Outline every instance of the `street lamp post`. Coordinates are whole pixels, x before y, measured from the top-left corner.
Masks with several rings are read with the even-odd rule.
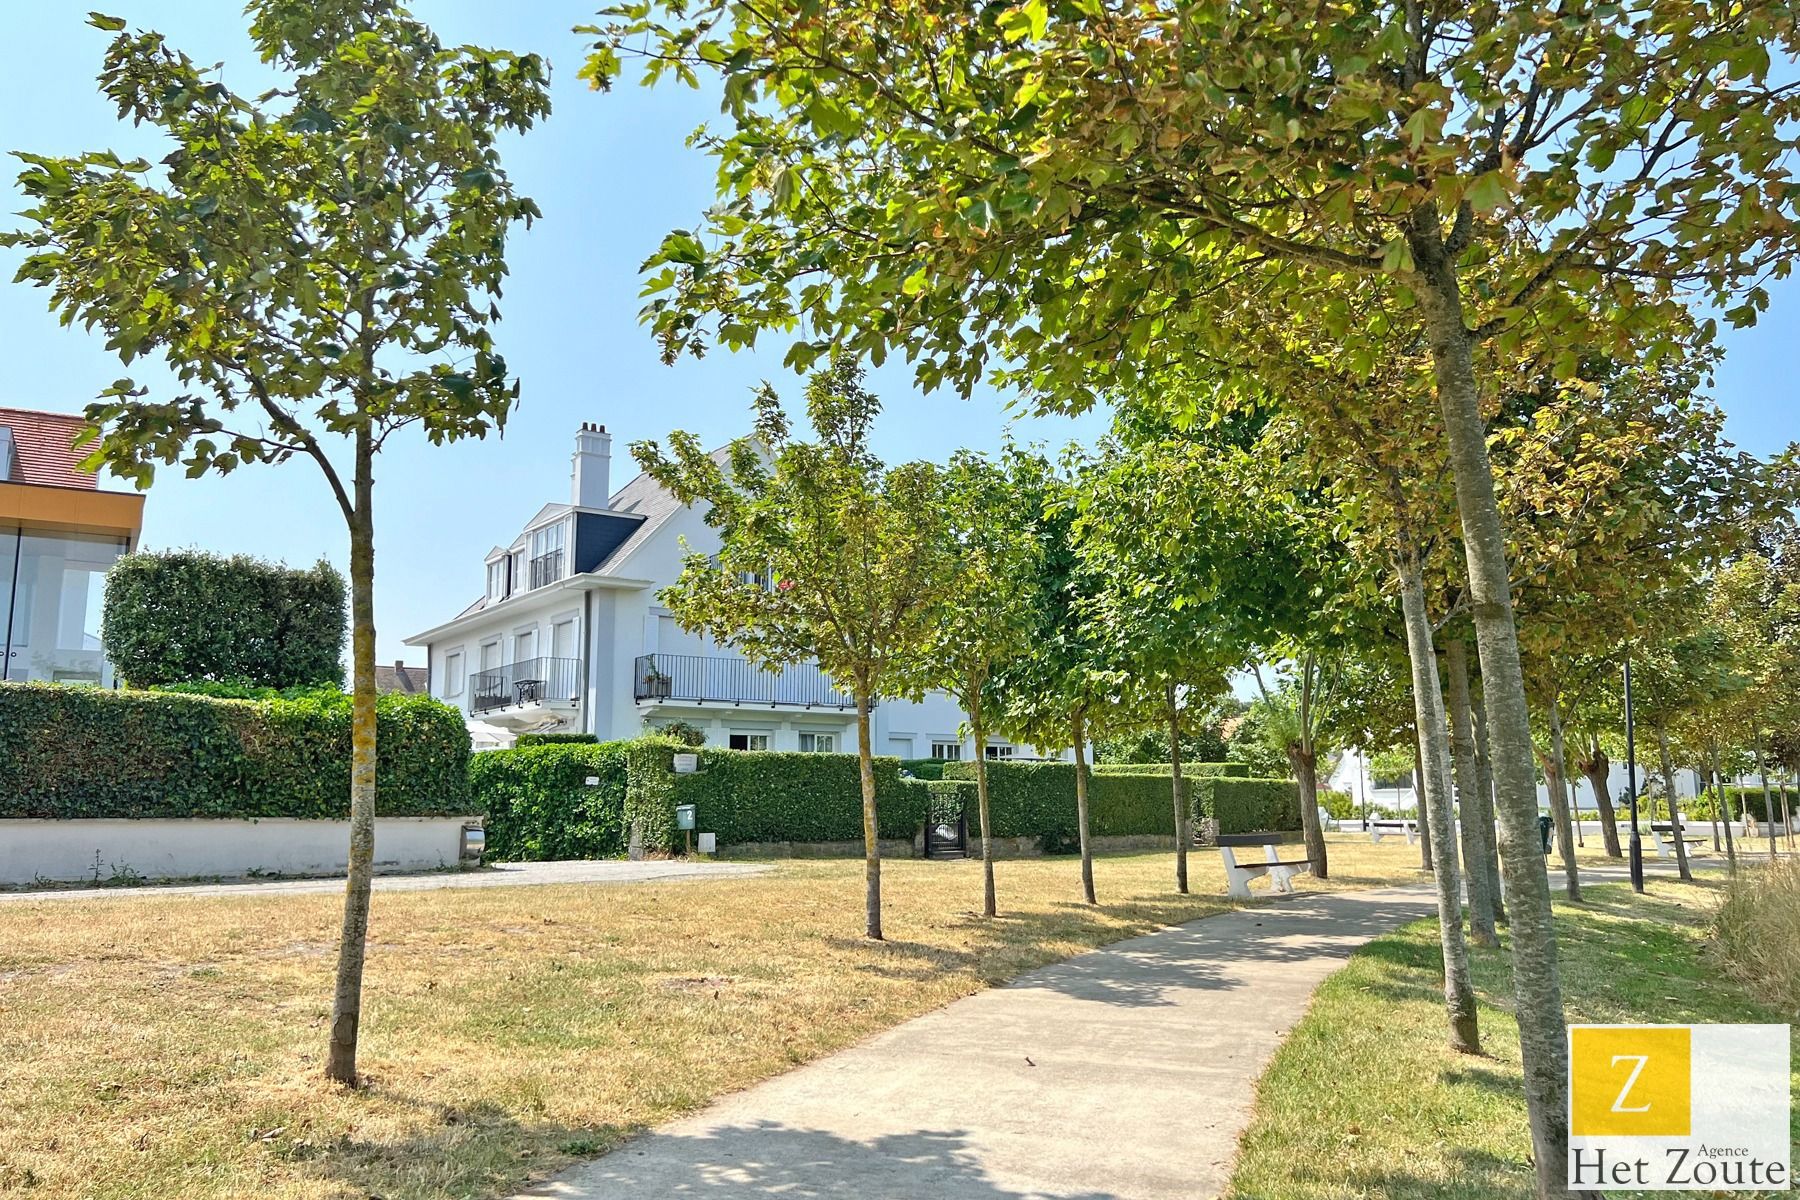
[[[1635,736],[1630,659],[1626,657],[1623,674],[1623,695],[1626,732],[1628,779],[1628,798],[1630,817],[1629,850],[1629,864],[1631,884],[1636,893],[1642,894],[1645,890],[1641,835],[1639,828],[1638,793],[1636,775]]]

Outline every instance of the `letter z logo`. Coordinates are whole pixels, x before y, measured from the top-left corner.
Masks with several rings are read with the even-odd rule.
[[[1627,1108],[1625,1102],[1649,1061],[1648,1055],[1613,1055],[1612,1062],[1615,1067],[1622,1061],[1634,1063],[1626,1082],[1614,1102],[1610,1111],[1615,1114],[1628,1113],[1642,1113],[1650,1111],[1650,1104]]]
[[[1688,1136],[1691,1131],[1691,1029],[1677,1026],[1578,1026],[1570,1028],[1570,1129],[1575,1136]]]

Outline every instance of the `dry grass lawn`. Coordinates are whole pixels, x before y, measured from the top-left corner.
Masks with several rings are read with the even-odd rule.
[[[1217,854],[1192,858],[1196,896],[1173,895],[1171,854],[1120,855],[1097,863],[1100,908],[1081,906],[1074,859],[1000,863],[1001,921],[979,919],[979,864],[900,861],[885,864],[887,944],[861,939],[861,862],[784,863],[767,876],[714,881],[377,893],[370,938],[362,1061],[369,1083],[355,1093],[326,1086],[320,1075],[341,899],[331,895],[123,898],[0,903],[0,1195],[127,1198],[427,1198],[499,1196],[667,1118],[1023,971],[1113,941],[1226,908]],[[1376,848],[1345,838],[1334,845],[1334,888],[1414,879],[1417,850],[1392,842]]]

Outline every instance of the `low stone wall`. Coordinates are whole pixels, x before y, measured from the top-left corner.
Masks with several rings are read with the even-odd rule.
[[[109,882],[118,880],[237,877],[259,874],[314,876],[341,873],[347,868],[349,821],[270,818],[251,820],[203,819],[0,819],[0,886],[27,886],[37,882]],[[476,819],[455,817],[381,818],[376,821],[375,864],[376,871],[426,870],[458,865],[463,827]]]

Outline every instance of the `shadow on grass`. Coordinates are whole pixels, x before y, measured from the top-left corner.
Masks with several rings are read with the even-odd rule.
[[[454,1105],[422,1100],[392,1091],[385,1098],[397,1099],[432,1118],[432,1124],[411,1137],[395,1141],[361,1138],[346,1134],[317,1147],[299,1141],[277,1149],[301,1171],[316,1179],[348,1187],[355,1195],[388,1196],[405,1189],[450,1195],[507,1196],[567,1165],[571,1160],[614,1151],[642,1129],[623,1126],[576,1127],[554,1122],[530,1122],[490,1102]]]

